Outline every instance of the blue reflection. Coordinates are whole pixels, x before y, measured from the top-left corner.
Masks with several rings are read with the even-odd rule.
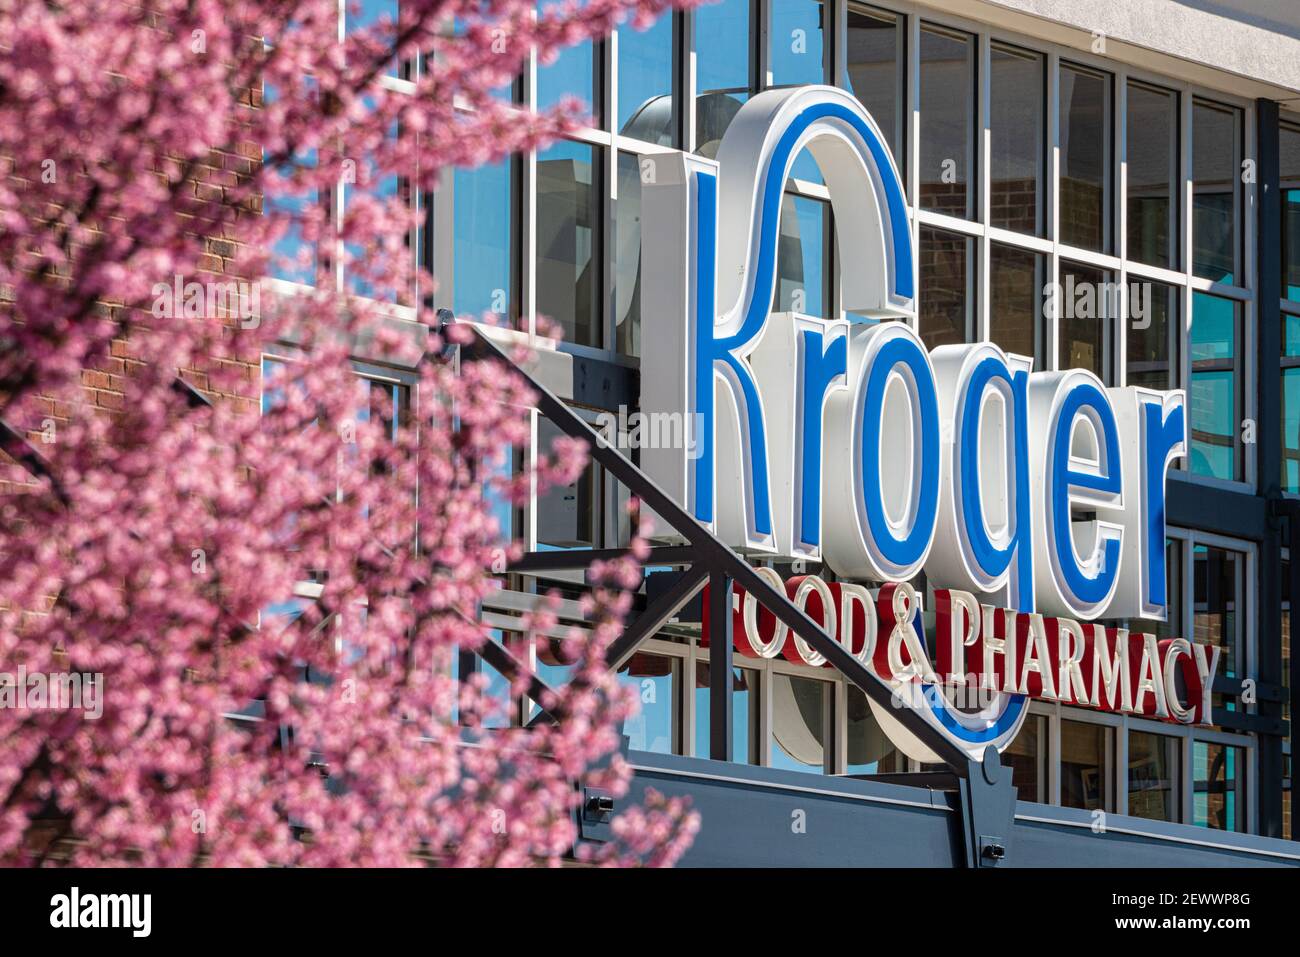
[[[821,83],[825,81],[823,30],[824,5],[814,0],[773,0],[771,14],[770,65],[773,85],[782,86]]]
[[[381,20],[387,20],[390,25],[385,31],[385,37],[392,35],[392,24],[396,23],[400,5],[399,0],[347,0],[347,8],[345,14],[345,33],[373,26]],[[391,75],[399,75],[401,65],[395,58],[387,71]],[[353,10],[354,5],[357,9]]]
[[[750,25],[750,0],[721,0],[723,2],[699,6],[694,12],[695,26],[697,89],[701,94],[713,91],[748,91],[750,86],[750,40],[752,33]]]
[[[1234,433],[1237,420],[1235,374],[1230,371],[1193,371],[1190,390],[1190,401],[1192,412],[1192,439],[1191,470],[1195,474],[1230,480],[1236,478]]]
[[[1196,474],[1230,480],[1237,479],[1238,452],[1237,430],[1240,419],[1236,365],[1237,326],[1238,308],[1233,301],[1198,292],[1194,294],[1190,348],[1192,367],[1189,395],[1192,440],[1191,471]]]
[[[593,46],[591,40],[584,40],[578,44],[563,49],[553,63],[544,66],[539,64],[537,71],[537,110],[544,110],[554,106],[566,95],[575,96],[585,104],[589,112],[593,112]],[[562,5],[560,0],[540,0],[538,7],[539,12]]]
[[[1289,368],[1282,371],[1282,394],[1284,477],[1284,490],[1294,492],[1300,492],[1300,368]]]
[[[289,221],[286,230],[273,245],[269,270],[271,276],[287,281],[307,285],[314,285],[317,266],[315,245],[304,238],[302,226],[299,220],[312,208],[319,204],[319,197],[315,188],[292,194],[269,193],[263,198],[266,211],[285,214]],[[290,161],[277,167],[277,172],[286,177],[290,176],[296,168],[314,168],[318,162],[316,149],[302,151]],[[263,101],[268,107],[279,98],[279,90],[272,84],[266,83],[263,90]],[[310,256],[307,265],[299,265],[295,260],[303,250],[310,251]]]
[[[390,21],[396,21],[399,10],[399,0],[348,0],[348,7],[346,21],[346,29],[350,31],[374,24],[386,16]]]
[[[1292,301],[1300,301],[1300,189],[1285,189],[1282,191],[1283,297]]]
[[[826,317],[825,291],[828,266],[825,251],[826,204],[821,201],[787,193],[783,198],[778,251],[778,280],[775,294],[774,311],[799,313],[816,317]]]
[[[1194,296],[1193,311],[1193,321],[1190,340],[1192,361],[1231,359],[1235,351],[1235,337],[1236,307],[1234,301],[1196,292]]]
[[[271,603],[261,613],[261,627],[265,630],[278,634],[286,629],[304,613],[307,605],[307,599],[294,597],[290,599]]]
[[[513,538],[513,526],[514,504],[503,490],[490,482],[485,485],[485,494],[490,514],[496,519],[499,531],[498,535],[501,540],[507,542]],[[492,469],[491,477],[508,481],[513,473],[513,446],[506,446],[503,451],[503,460]]]
[[[630,749],[665,754],[673,754],[676,662],[667,657],[647,654],[638,654],[633,656],[626,669],[618,673],[620,685],[636,689],[639,701],[639,712],[624,721],[622,731],[629,739]]]
[[[830,684],[818,680],[775,673],[772,677],[772,704],[771,767],[820,774],[825,772],[828,715],[827,710]]]
[[[791,177],[817,184],[824,184],[820,169],[810,151],[806,150],[799,151],[791,168]]]
[[[477,316],[487,312],[495,313],[503,318],[511,313],[511,239],[513,213],[510,160],[473,169],[457,169],[452,177],[453,245],[452,308],[456,314]]]
[[[737,763],[751,763],[750,731],[751,727],[751,694],[757,685],[757,672],[750,669],[734,668],[733,672],[732,691],[732,735],[730,760]],[[694,693],[695,725],[694,756],[702,758],[710,758],[710,701],[709,668],[706,662],[696,665],[696,685]]]
[[[664,14],[645,32],[626,26],[618,31],[618,128],[623,134],[661,145],[672,145],[672,15]],[[653,102],[661,98],[662,104]]]
[[[281,361],[267,357],[263,357],[261,365],[262,384],[261,403],[261,412],[264,414],[284,402],[286,398],[284,379],[286,374],[285,364]]]
[[[345,280],[346,291],[358,296],[392,302],[399,299],[399,290],[390,285],[380,289],[371,278],[370,271],[373,267],[365,261],[365,248],[358,243],[347,243],[348,264]],[[400,194],[398,176],[389,174],[381,177],[372,185],[362,186],[357,183],[342,183],[342,199],[345,218],[354,196],[363,191],[383,204]],[[367,176],[359,171],[358,178]]]

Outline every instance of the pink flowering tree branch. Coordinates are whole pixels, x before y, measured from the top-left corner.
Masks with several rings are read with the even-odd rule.
[[[429,305],[436,278],[413,266],[407,242],[423,216],[408,197],[431,191],[452,166],[472,167],[543,146],[579,124],[584,107],[572,100],[536,116],[493,95],[519,73],[534,47],[542,59],[629,21],[641,27],[676,4],[667,0],[592,0],[536,10],[522,0],[403,0],[399,14],[339,38],[338,0],[91,0],[59,4],[0,2],[0,447],[0,673],[100,675],[101,715],[64,707],[0,707],[0,860],[8,864],[282,865],[553,864],[574,852],[577,778],[624,796],[632,775],[618,754],[620,725],[638,705],[604,662],[628,612],[646,552],[643,527],[624,558],[592,570],[583,629],[564,629],[546,601],[508,642],[484,629],[475,612],[501,583],[502,562],[521,554],[493,518],[493,499],[521,503],[532,489],[572,482],[587,460],[581,442],[558,441],[533,472],[501,475],[502,455],[529,442],[530,391],[508,368],[450,361],[459,328],[440,326]],[[571,678],[539,703],[557,720],[502,729],[504,702],[452,674],[456,655],[498,640],[518,659],[530,640],[559,640],[572,663]],[[672,864],[699,823],[683,804],[652,793],[613,821],[614,841],[580,856],[602,864]],[[362,341],[370,354],[400,356],[417,370],[413,404],[360,393],[351,358]],[[248,283],[260,293],[251,316],[239,303],[170,296],[190,283]],[[261,356],[289,342],[296,357],[262,383]],[[304,270],[310,280],[291,292],[259,280],[280,269]],[[390,79],[394,65],[423,57],[415,79]],[[349,194],[345,211],[326,201],[342,182]],[[511,682],[515,697],[529,692],[526,671]]]

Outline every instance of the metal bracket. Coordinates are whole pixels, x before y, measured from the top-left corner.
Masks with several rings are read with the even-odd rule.
[[[967,865],[972,868],[1005,866],[1010,857],[1017,789],[1012,785],[1012,769],[1001,765],[997,752],[992,748],[985,748],[983,762],[970,762],[967,774],[959,780],[959,795],[961,800],[963,839],[966,850]]]

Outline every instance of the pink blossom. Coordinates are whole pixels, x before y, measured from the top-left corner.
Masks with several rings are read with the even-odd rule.
[[[539,18],[527,1],[403,0],[400,16],[337,40],[336,0],[272,3],[247,0],[0,4],[0,419],[26,436],[40,464],[0,461],[0,671],[103,673],[103,715],[0,708],[0,862],[159,865],[521,865],[559,859],[575,846],[576,777],[625,794],[631,771],[613,752],[621,723],[637,705],[603,664],[647,555],[644,541],[602,569],[588,604],[592,628],[564,643],[575,678],[555,691],[556,724],[484,731],[502,711],[477,681],[458,687],[450,675],[457,650],[493,640],[473,612],[498,585],[492,570],[521,547],[501,538],[487,495],[526,496],[531,483],[569,482],[587,460],[581,442],[560,441],[535,474],[488,480],[502,448],[527,442],[528,388],[507,369],[469,364],[459,374],[441,358],[444,340],[462,341],[423,305],[436,277],[412,273],[404,240],[423,214],[371,188],[393,175],[426,192],[453,166],[475,166],[542,146],[571,128],[586,107],[570,102],[538,116],[499,101],[492,90],[517,73],[532,46],[546,59],[563,46],[604,34],[633,15],[640,26],[677,4],[668,0],[597,0],[547,9]],[[263,294],[253,323],[227,310],[156,308],[173,277],[218,282],[255,279],[279,265],[274,243],[291,232],[324,248],[341,248],[348,281],[340,292],[324,273],[298,296]],[[412,347],[386,327],[382,307],[354,297],[361,288],[405,306],[425,333],[414,407],[394,433],[382,400],[360,422],[348,343],[365,338],[387,349]],[[594,856],[601,863],[672,864],[698,824],[684,804],[651,795],[615,819],[616,840]],[[262,355],[288,340],[298,347],[260,410]],[[382,80],[391,63],[423,51],[434,68],[399,92]],[[352,164],[357,186],[340,223],[321,204]],[[526,627],[552,627],[554,612],[541,608]],[[177,379],[195,387],[211,404],[189,402]],[[311,582],[320,595],[294,601],[295,587]],[[327,267],[304,255],[295,264],[310,271]]]

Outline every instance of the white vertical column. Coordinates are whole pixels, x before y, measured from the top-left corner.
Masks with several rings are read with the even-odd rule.
[[[976,189],[977,216],[982,228],[976,243],[977,253],[972,267],[976,280],[976,295],[974,325],[974,339],[987,339],[989,326],[990,275],[989,268],[991,250],[989,232],[991,221],[991,45],[988,34],[979,34],[977,40],[977,68],[975,94],[977,105],[975,156],[975,167],[968,176],[969,189]],[[966,336],[970,341],[972,331],[969,321]]]
[[[1183,301],[1185,334],[1182,340],[1181,361],[1184,374],[1183,381],[1189,390],[1191,386],[1191,363],[1190,348],[1194,295],[1191,285],[1193,266],[1192,212],[1194,203],[1193,160],[1192,149],[1193,137],[1192,130],[1193,108],[1191,92],[1186,86],[1177,93],[1179,106],[1180,128],[1178,168],[1180,172],[1179,181],[1178,222],[1178,247],[1181,258],[1179,271],[1184,275]],[[1187,406],[1189,419],[1194,409],[1190,397]],[[1185,460],[1189,469],[1191,448]]]
[[[536,334],[536,208],[537,164],[535,151],[529,151],[521,160],[521,200],[519,208],[520,228],[520,306],[521,326],[530,337]],[[537,108],[537,56],[535,47],[530,53],[523,74],[523,103],[531,112]]]
[[[1127,385],[1127,325],[1129,313],[1128,300],[1127,217],[1127,126],[1125,121],[1127,98],[1127,73],[1118,70],[1115,77],[1113,129],[1117,157],[1112,215],[1113,229],[1113,247],[1120,260],[1119,280],[1121,288],[1121,333],[1117,357],[1118,367],[1114,380],[1115,384],[1121,386]],[[1171,363],[1176,353],[1171,353]]]
[[[597,240],[601,253],[601,296],[597,298],[604,303],[599,327],[602,331],[598,345],[612,352],[617,349],[616,331],[617,293],[616,233],[618,148],[618,91],[617,76],[620,34],[616,28],[603,43],[604,54],[600,59],[600,79],[605,107],[605,127],[611,132],[609,149],[605,150],[603,169],[599,160],[593,162],[593,170],[604,182],[601,196],[602,224]],[[599,158],[602,148],[592,144],[593,150]]]
[[[921,125],[920,105],[921,73],[920,45],[921,41],[920,16],[911,15],[906,18],[907,28],[906,52],[907,62],[907,81],[904,93],[904,105],[906,120],[906,135],[907,167],[905,173],[906,186],[912,223],[911,235],[913,262],[917,264],[917,310],[908,321],[913,329],[919,331],[919,307],[925,296],[924,288],[920,285],[919,214],[920,205]]]

